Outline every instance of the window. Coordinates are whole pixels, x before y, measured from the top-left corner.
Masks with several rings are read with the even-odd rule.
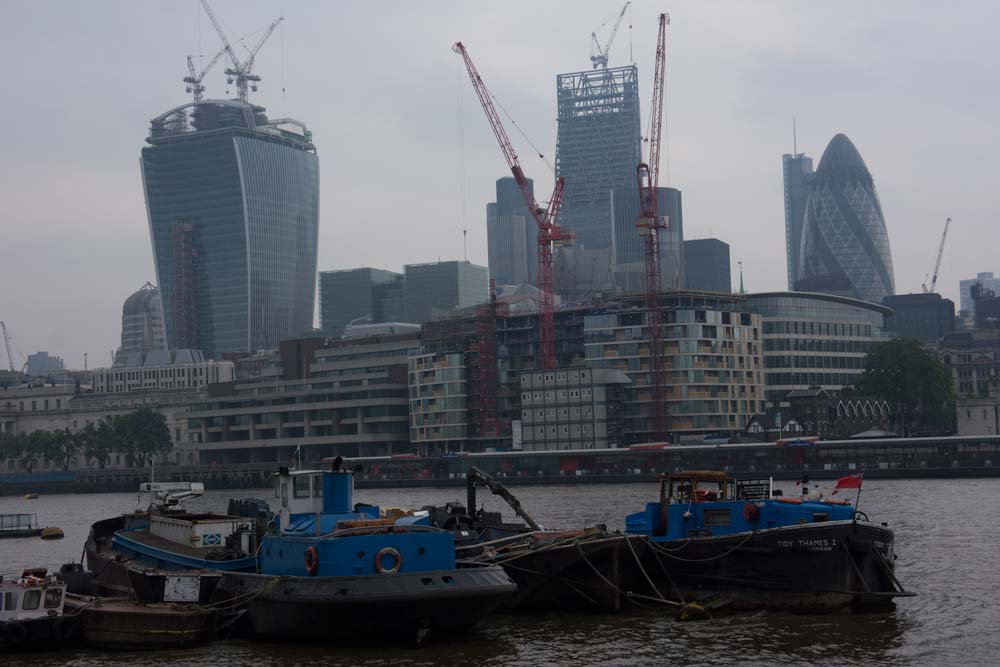
[[[10,611],[16,610],[18,603],[18,595],[16,591],[8,591],[4,597],[3,609]]]
[[[41,591],[36,589],[32,590],[27,590],[24,595],[22,603],[22,610],[29,611],[38,609],[41,602]]]
[[[62,590],[58,588],[50,588],[45,591],[44,605],[45,609],[57,609],[60,605],[62,598]]]
[[[299,475],[293,478],[293,492],[294,498],[306,498],[310,497],[309,482],[310,477],[306,475]]]
[[[730,526],[731,509],[708,509],[703,511],[704,525],[707,526]]]

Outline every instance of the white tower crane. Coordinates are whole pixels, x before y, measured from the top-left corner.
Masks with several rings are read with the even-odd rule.
[[[0,335],[2,335],[7,354],[9,367],[11,372],[16,372],[13,352],[12,349],[12,342],[8,332],[4,321],[0,321]]]
[[[280,17],[271,23],[253,49],[250,49],[245,61],[241,61],[227,39],[221,25],[210,6],[207,0],[200,1],[221,40],[225,51],[229,55],[232,65],[225,70],[229,83],[235,82],[237,89],[237,96],[240,101],[248,102],[248,90],[257,91],[256,83],[261,80],[259,76],[252,73],[252,69],[256,55],[284,17]]]
[[[203,79],[219,60],[227,51],[227,47],[223,47],[210,61],[200,74],[196,74],[195,68],[192,56],[187,56],[187,62],[189,75],[182,80],[187,84],[185,90],[189,93],[193,93],[193,99],[196,104],[202,101],[205,88],[201,83]]]
[[[934,293],[938,278],[938,274],[947,235],[951,220],[950,216],[946,221],[943,233],[940,242],[932,272],[931,284],[929,290],[926,281],[927,275],[925,275],[925,281],[922,285],[923,293]]]
[[[596,32],[592,32],[592,52],[591,59],[593,68],[597,70],[598,66],[607,69],[609,49],[616,35],[625,14],[631,2],[627,0],[619,14],[603,49],[597,39]]]

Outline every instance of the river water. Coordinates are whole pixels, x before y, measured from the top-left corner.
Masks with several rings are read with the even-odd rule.
[[[738,615],[706,622],[676,623],[668,611],[636,610],[615,615],[573,614],[493,615],[468,636],[436,639],[422,649],[399,647],[305,647],[233,639],[194,649],[164,653],[106,653],[77,649],[30,655],[0,656],[0,665],[115,667],[253,665],[257,667],[375,666],[634,665],[831,665],[1000,665],[1000,539],[996,525],[1000,514],[1000,479],[974,480],[866,480],[860,507],[875,521],[886,521],[896,532],[897,577],[919,597],[901,600],[895,612],[809,616],[773,613]],[[48,495],[30,501],[17,497],[0,497],[0,513],[35,512],[41,524],[62,527],[67,538],[47,543],[36,538],[0,540],[0,573],[17,574],[25,566],[55,566],[79,558],[90,522],[138,507],[136,494]],[[639,510],[657,491],[651,484],[516,487],[515,493],[545,527],[566,528],[606,523],[610,528],[623,528],[625,514]],[[415,507],[464,498],[464,488],[421,489],[357,490],[356,500],[391,507]],[[224,511],[230,495],[267,497],[267,490],[211,492],[188,504],[189,509]],[[513,518],[501,501],[480,490],[480,502]]]

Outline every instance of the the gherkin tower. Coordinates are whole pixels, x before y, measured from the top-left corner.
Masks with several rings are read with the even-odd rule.
[[[894,280],[890,246],[883,213],[871,174],[855,146],[844,134],[837,134],[824,151],[814,178],[806,208],[800,255],[800,277],[796,290],[835,293],[877,303],[886,296],[894,294]]]

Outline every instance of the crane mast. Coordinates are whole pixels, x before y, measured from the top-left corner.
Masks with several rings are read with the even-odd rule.
[[[200,103],[203,99],[203,94],[206,88],[202,85],[202,81],[207,74],[215,65],[222,56],[227,52],[227,48],[223,46],[210,61],[200,74],[196,74],[192,56],[187,56],[187,60],[189,75],[182,80],[187,84],[185,92],[193,93],[193,102]]]
[[[490,94],[463,44],[458,42],[453,45],[453,50],[462,57],[473,86],[524,201],[538,227],[537,244],[538,277],[539,287],[539,342],[541,366],[546,369],[555,368],[554,316],[552,263],[554,247],[571,241],[574,235],[563,231],[557,222],[565,182],[561,177],[557,177],[547,208],[542,207],[535,199],[514,149],[493,103]]]
[[[940,242],[932,272],[931,284],[929,289],[928,289],[926,282],[922,285],[924,293],[933,293],[935,290],[938,277],[939,269],[943,254],[947,235],[951,220],[951,217],[947,218]]]
[[[668,221],[659,215],[657,191],[661,141],[665,58],[665,41],[666,27],[669,23],[669,15],[664,13],[659,15],[659,27],[654,74],[654,86],[651,104],[649,146],[649,163],[639,163],[636,172],[640,203],[640,214],[636,227],[644,242],[646,277],[646,305],[649,322],[649,357],[651,400],[652,440],[666,440],[668,430],[667,414],[664,398],[664,386],[662,348],[662,316],[659,298],[661,283],[659,232],[668,229]]]
[[[5,322],[0,321],[0,334],[2,334],[7,355],[9,367],[11,372],[16,372],[11,344],[11,340],[6,328]]]
[[[251,49],[245,61],[241,62],[227,38],[221,25],[210,6],[208,0],[201,0],[202,5],[232,62],[232,66],[225,70],[230,83],[236,82],[238,99],[244,103],[248,102],[248,90],[257,91],[256,84],[261,80],[259,76],[252,73],[255,56],[284,17],[280,17],[271,23],[253,49]]]
[[[624,16],[631,3],[630,0],[624,4],[610,33],[605,45],[602,49],[597,39],[596,33],[592,31],[592,51],[591,60],[593,68],[597,69],[598,67],[607,68],[609,49],[617,33]],[[597,55],[592,55],[595,50]]]

